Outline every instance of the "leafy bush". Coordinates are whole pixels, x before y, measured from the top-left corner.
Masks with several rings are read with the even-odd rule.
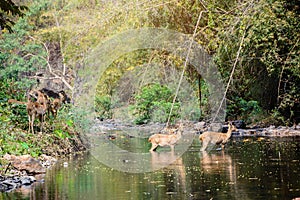
[[[257,101],[251,100],[248,101],[242,98],[238,97],[233,100],[237,103],[231,104],[230,103],[227,107],[228,111],[228,116],[229,118],[238,119],[243,119],[246,123],[250,123],[258,121],[260,116],[262,116],[262,112],[263,112]]]
[[[32,78],[38,69],[42,69],[46,64],[46,51],[41,43],[40,43],[32,36],[32,32],[35,28],[31,22],[28,16],[33,17],[38,14],[40,9],[34,10],[32,5],[24,17],[19,19],[12,28],[13,33],[8,33],[4,31],[1,36],[0,45],[0,80],[1,78],[0,87],[0,100],[1,112],[0,116],[1,122],[0,128],[11,127],[18,127],[24,129],[27,127],[27,114],[25,105],[18,105],[14,104],[10,105],[6,104],[8,99],[15,99],[21,101],[26,101],[26,92],[32,85],[36,83],[36,80]],[[36,6],[40,8],[40,4],[33,4]]]
[[[279,0],[271,1],[263,0],[253,4],[249,1],[245,1],[244,6],[252,4],[242,16],[239,9],[225,16],[212,13],[213,29],[218,30],[213,41],[217,41],[216,50],[214,57],[216,63],[224,78],[228,78],[236,57],[240,43],[242,48],[239,57],[234,73],[234,79],[227,95],[230,104],[228,108],[231,115],[240,115],[245,112],[244,116],[248,119],[255,116],[247,116],[248,111],[255,107],[252,103],[257,103],[272,118],[272,113],[274,109],[278,111],[280,115],[284,117],[283,121],[290,121],[290,126],[293,121],[300,122],[296,115],[300,112],[299,95],[300,91],[299,82],[299,76],[300,72],[299,63],[299,54],[300,50],[299,35],[299,10],[295,1]],[[214,1],[211,8],[215,10],[217,1]],[[247,101],[242,103],[237,96]],[[243,106],[240,108],[236,108],[238,105]],[[240,19],[238,22],[237,17]]]
[[[0,128],[6,129],[8,126],[15,127],[17,126],[24,129],[27,124],[28,120],[27,119],[27,115],[26,106],[24,105],[10,104],[10,106],[7,102],[10,98],[16,99],[21,101],[25,101],[25,91],[21,88],[17,82],[8,80],[1,82],[0,83],[0,123],[1,121]]]
[[[151,120],[158,122],[166,122],[168,118],[171,109],[174,96],[171,90],[166,86],[155,83],[155,84],[148,85],[142,88],[140,93],[134,96],[135,101],[135,105],[131,107],[134,112],[132,113],[136,116],[135,123],[140,124],[147,123]],[[180,104],[179,102],[175,102],[171,116],[171,122],[177,117],[179,117]]]
[[[105,119],[110,118],[112,117],[111,106],[112,106],[111,99],[108,95],[104,96],[96,96],[95,101],[95,110],[99,118]]]
[[[47,8],[51,1],[45,0],[40,0],[30,3],[30,9],[23,18],[20,18],[12,28],[14,32],[9,34],[4,30],[0,40],[0,132],[0,156],[6,153],[19,155],[24,154],[30,154],[33,156],[37,156],[43,153],[50,155],[64,155],[80,149],[85,148],[81,141],[81,135],[78,134],[75,124],[75,120],[82,117],[71,109],[66,109],[66,105],[59,113],[56,119],[47,118],[44,123],[42,135],[39,132],[38,119],[35,124],[35,134],[27,133],[28,127],[28,119],[25,105],[9,104],[6,102],[10,99],[15,99],[21,101],[26,101],[26,91],[30,89],[36,82],[35,76],[37,71],[43,71],[48,61],[49,52],[46,51],[45,47],[34,32],[35,32],[39,25],[42,10]]]
[[[75,121],[78,116],[73,110],[72,106],[64,105],[62,109],[59,112],[56,119],[51,118],[47,118],[43,126],[43,133],[38,132],[39,130],[38,126],[39,124],[38,120],[36,120],[35,127],[35,133],[33,134],[27,132],[28,125],[27,124],[27,116],[24,116],[26,123],[13,124],[11,119],[9,118],[1,124],[0,129],[0,156],[6,154],[6,153],[10,154],[19,155],[29,154],[35,157],[44,154],[55,156],[61,155],[62,156],[85,149],[85,144],[83,144],[83,135],[78,133],[79,127],[75,125]],[[0,115],[1,120],[3,115]]]

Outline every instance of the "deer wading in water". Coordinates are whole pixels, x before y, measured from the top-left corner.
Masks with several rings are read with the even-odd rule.
[[[237,130],[235,126],[230,123],[229,122],[228,129],[227,133],[216,132],[212,132],[208,131],[203,133],[199,136],[199,140],[202,142],[202,146],[201,151],[205,151],[208,145],[209,144],[220,145],[220,143],[223,150],[225,146],[225,145],[228,141],[230,138],[232,134],[232,132]]]
[[[162,133],[155,134],[149,137],[148,141],[152,143],[152,148],[151,146],[150,152],[156,151],[154,150],[159,146],[170,146],[171,150],[174,151],[174,147],[181,138],[182,137],[182,133],[183,129],[181,124],[178,129],[169,131],[172,133],[168,134],[160,134]]]

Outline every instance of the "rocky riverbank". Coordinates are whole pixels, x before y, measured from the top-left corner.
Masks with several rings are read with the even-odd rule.
[[[244,129],[240,129],[236,132],[233,133],[233,137],[249,137],[253,136],[266,137],[299,137],[300,135],[300,128],[298,129],[293,128],[295,127],[291,127],[279,126],[281,127],[269,126],[271,127],[263,128],[254,128]]]
[[[47,169],[54,165],[58,160],[54,158],[46,155],[41,155],[38,160],[29,155],[18,156],[6,154],[2,157],[1,163],[5,163],[1,167],[4,171],[2,172],[6,175],[0,175],[0,192],[8,192],[23,186],[29,186],[36,182],[43,182],[43,178],[45,174]]]
[[[241,120],[237,120],[232,123],[239,129],[235,132],[233,132],[232,136],[235,137],[287,137],[300,136],[300,124],[292,127],[282,126],[274,127],[276,126],[262,127],[255,126],[247,127],[245,123]],[[108,120],[104,121],[96,121],[94,128],[94,132],[101,133],[105,133],[109,131],[116,130],[124,130],[137,129],[145,131],[149,131],[149,133],[156,133],[156,131],[161,130],[165,127],[165,124],[153,123],[142,125],[133,125],[129,123],[123,123],[119,121],[115,120]],[[205,131],[211,131],[226,132],[228,125],[220,123],[213,123],[209,124],[205,122],[184,122],[185,124],[184,128],[189,131],[193,131],[198,134],[200,134]]]

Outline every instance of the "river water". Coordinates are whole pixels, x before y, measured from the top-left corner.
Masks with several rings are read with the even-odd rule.
[[[151,172],[139,173],[126,172],[117,170],[104,165],[95,157],[95,153],[89,153],[60,162],[47,172],[44,183],[37,183],[32,187],[27,188],[23,187],[10,193],[1,193],[0,199],[75,199],[183,199],[292,199],[300,196],[300,138],[252,138],[233,138],[226,146],[225,151],[218,151],[214,146],[210,152],[198,152],[201,146],[198,140],[194,139],[189,148],[176,160],[168,166]],[[121,147],[146,153],[154,164],[170,159],[174,154],[170,152],[170,147],[159,148],[157,153],[147,153],[150,148],[146,138],[139,137],[127,137],[120,132],[115,132],[113,137],[109,137],[114,144]],[[109,154],[109,152],[99,152],[99,154]],[[124,163],[131,161],[123,159]],[[175,149],[181,148],[176,146]]]

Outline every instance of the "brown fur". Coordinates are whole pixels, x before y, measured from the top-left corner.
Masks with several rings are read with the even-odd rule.
[[[43,129],[43,122],[45,118],[44,117],[46,113],[46,111],[45,106],[42,105],[37,102],[29,102],[27,105],[27,109],[29,124],[29,131],[30,133],[30,129],[34,135],[34,132],[33,127],[35,118],[38,117],[41,123],[41,133]]]
[[[13,99],[9,99],[8,102],[9,103],[13,104],[14,103],[24,105],[28,104],[26,103],[28,102],[23,102]]]
[[[39,89],[39,93],[43,94],[48,100],[48,115],[50,118],[50,112],[54,118],[56,118],[58,111],[62,104],[62,103],[67,102],[67,96],[64,91],[61,91],[57,93],[51,90],[49,90],[44,88],[40,90]]]
[[[7,103],[14,103],[26,105],[26,108],[28,116],[29,126],[29,130],[27,131],[31,132],[30,131],[34,134],[33,126],[34,124],[35,118],[38,117],[41,123],[41,130],[42,132],[44,116],[46,112],[47,108],[45,105],[43,105],[37,102],[27,101],[29,102],[23,102],[12,99],[11,99],[7,101],[9,102]]]
[[[174,147],[177,143],[181,137],[182,135],[182,131],[181,126],[178,130],[177,128],[176,131],[172,131],[172,133],[170,134],[159,134],[161,133],[155,134],[149,137],[148,141],[152,143],[152,148],[151,146],[150,152],[154,151],[158,146],[170,146],[172,151],[174,151]],[[174,133],[177,132],[176,134]]]
[[[205,151],[209,143],[216,145],[222,144],[221,145],[223,150],[225,146],[225,145],[228,141],[231,136],[233,131],[237,130],[235,126],[230,124],[229,125],[227,133],[215,132],[206,132],[202,133],[199,137],[199,140],[202,141],[202,146],[201,151]]]
[[[29,128],[29,132],[35,133],[34,132],[33,127],[35,119],[35,118],[39,118],[41,125],[41,132],[43,128],[43,123],[45,120],[46,112],[48,112],[48,115],[52,114],[55,118],[57,114],[59,108],[61,107],[62,103],[66,101],[67,97],[64,91],[60,91],[58,94],[57,92],[58,98],[55,98],[51,101],[49,96],[45,92],[44,94],[44,90],[38,90],[34,89],[30,91],[29,91],[27,95],[27,102],[23,102],[12,99],[8,100],[8,103],[14,103],[26,105],[27,115],[28,113]]]
[[[41,88],[43,89],[38,90],[48,96],[50,98],[58,99],[62,97],[63,97],[62,102],[63,103],[70,103],[71,100],[63,90],[62,90],[58,92],[56,92],[52,90],[45,88]]]
[[[38,90],[31,90],[29,94],[31,96],[36,98],[36,101],[35,102],[39,103],[39,104],[43,110],[48,111],[48,115],[49,115],[49,111],[50,105],[51,104],[50,100],[47,95],[46,95],[40,91]],[[46,116],[47,115],[43,114],[43,117],[41,122],[44,121],[45,121]],[[30,101],[29,99],[28,102]]]
[[[52,114],[55,119],[57,115],[57,113],[62,104],[64,100],[64,95],[61,93],[59,93],[59,98],[55,98],[50,104],[50,111]]]

